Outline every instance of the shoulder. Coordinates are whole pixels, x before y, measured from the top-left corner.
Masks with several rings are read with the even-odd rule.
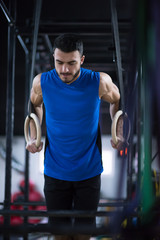
[[[113,82],[111,78],[108,74],[101,72],[100,75],[99,93],[99,97],[111,103],[114,103],[112,102],[117,101],[120,97],[119,90],[115,84]]]
[[[100,80],[99,89],[99,93],[100,97],[103,96],[104,92],[105,94],[107,90],[108,92],[112,84],[112,80],[110,76],[107,74],[103,72],[100,72]]]
[[[33,84],[36,85],[38,85],[40,83],[41,79],[41,77],[42,73],[41,73],[37,75],[36,75],[33,80]]]
[[[105,85],[105,86],[108,85],[112,84],[112,80],[110,76],[106,73],[102,72],[100,72],[100,84]]]

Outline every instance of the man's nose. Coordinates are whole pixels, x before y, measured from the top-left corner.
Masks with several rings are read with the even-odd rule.
[[[69,72],[69,69],[67,65],[65,64],[63,64],[62,69],[63,72],[65,73]]]

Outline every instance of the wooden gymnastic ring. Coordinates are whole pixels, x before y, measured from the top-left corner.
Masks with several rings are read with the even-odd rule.
[[[40,146],[41,140],[41,128],[40,124],[39,119],[36,114],[32,113],[30,115],[26,117],[24,125],[24,133],[25,139],[27,143],[30,141],[29,131],[29,127],[30,121],[32,118],[34,122],[35,123],[37,135],[36,142],[36,147],[38,148]]]
[[[118,143],[118,139],[116,133],[117,127],[117,123],[121,115],[122,116],[123,115],[123,111],[122,110],[118,110],[120,111],[117,111],[113,119],[111,129],[112,140],[115,145]]]

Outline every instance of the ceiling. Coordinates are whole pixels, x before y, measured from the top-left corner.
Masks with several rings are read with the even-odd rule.
[[[85,0],[78,1],[56,1],[46,0],[42,2],[37,43],[33,76],[41,72],[47,71],[53,68],[52,45],[54,40],[59,34],[67,32],[79,33],[84,43],[85,62],[83,67],[89,68],[98,71],[107,72],[112,78],[115,84],[119,85],[119,82],[117,74],[117,55],[114,38],[113,25],[111,18],[111,11],[110,0],[89,1]],[[30,67],[32,63],[32,47],[35,28],[35,14],[36,0],[30,0],[26,1],[22,0],[16,0],[16,7],[13,5],[11,6],[12,18],[15,19],[14,14],[16,13],[15,31],[17,36],[16,41],[15,70],[14,99],[14,134],[19,135],[23,134],[23,125],[25,114],[24,110],[25,106],[26,84],[25,86],[26,77],[25,52],[18,38],[19,36],[29,53]],[[130,67],[132,57],[132,53],[135,15],[135,1],[131,0],[117,0],[116,7],[117,11],[121,58],[122,60],[122,70],[124,85],[127,80],[127,74]],[[1,91],[0,100],[0,109],[1,115],[0,134],[5,135],[6,115],[6,100],[7,66],[8,62],[7,57],[8,22],[1,8],[0,10],[0,26],[2,30],[1,33],[0,76],[0,87]],[[107,103],[102,102],[101,107],[101,115],[100,119],[103,125],[103,133],[110,133],[110,127],[105,125],[107,118],[110,122],[108,107]],[[9,8],[9,1],[6,0],[2,1],[8,10]],[[13,4],[13,0],[10,2]]]

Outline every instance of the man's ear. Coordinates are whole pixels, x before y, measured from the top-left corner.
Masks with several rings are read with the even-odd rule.
[[[84,62],[85,58],[84,54],[81,58],[81,66]]]

